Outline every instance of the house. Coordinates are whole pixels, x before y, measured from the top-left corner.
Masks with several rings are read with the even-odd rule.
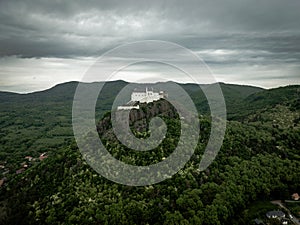
[[[289,224],[289,220],[284,218],[284,219],[281,220],[281,223],[284,225],[288,225]]]
[[[39,157],[40,162],[41,161],[48,157],[48,156],[46,152],[42,153]]]
[[[26,160],[30,161],[34,158],[30,156],[26,156],[25,159],[28,159]]]
[[[298,193],[294,193],[292,196],[292,199],[296,201],[298,201],[300,198]]]
[[[278,210],[276,211],[270,211],[266,213],[267,218],[271,219],[274,218],[285,218],[285,215],[282,211]]]

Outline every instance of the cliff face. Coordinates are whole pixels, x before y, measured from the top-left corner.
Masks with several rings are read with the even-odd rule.
[[[140,109],[132,109],[129,114],[129,123],[132,128],[140,132],[146,131],[148,126],[149,125],[147,125],[150,119],[157,116],[163,117],[174,118],[179,118],[178,114],[176,110],[168,101],[164,100],[160,100],[151,103],[145,104],[147,103],[140,104]],[[108,130],[112,128],[111,121],[111,115],[109,112],[97,125],[97,130],[100,136],[104,135]]]

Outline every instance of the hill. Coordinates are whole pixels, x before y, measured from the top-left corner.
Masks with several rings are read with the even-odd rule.
[[[227,112],[227,115],[230,120],[231,116],[231,115],[238,111],[240,106],[247,97],[253,94],[262,92],[265,90],[264,89],[256,87],[243,85],[227,84],[223,83],[219,83],[221,89],[225,100]],[[205,96],[203,92],[202,89],[203,90],[207,91],[209,93],[213,88],[215,84],[211,84],[213,85],[201,85],[202,90],[199,90],[195,89],[193,89],[189,86],[188,92],[192,98],[196,105],[196,106],[201,113],[205,114],[209,114],[210,112],[206,97]],[[194,90],[190,93],[189,90]],[[185,85],[183,85],[183,88],[185,88]]]
[[[239,109],[234,112],[235,116],[232,117],[235,119],[242,119],[255,113],[260,113],[266,111],[271,111],[275,108],[280,106],[285,108],[286,110],[295,112],[295,111],[299,110],[300,106],[300,85],[292,85],[290,86],[283,87],[272,89],[266,90],[261,92],[257,92],[248,96],[238,105]]]
[[[300,190],[299,170],[300,122],[299,97],[299,86],[290,86],[267,90],[255,87],[226,84],[221,83],[230,119],[227,123],[227,129],[223,145],[217,157],[207,170],[199,172],[198,165],[209,137],[210,127],[209,109],[204,94],[196,84],[180,84],[191,95],[200,113],[201,130],[197,147],[194,154],[184,168],[171,178],[159,184],[143,187],[132,187],[116,184],[98,175],[87,163],[80,153],[74,140],[71,125],[72,102],[77,82],[68,82],[44,91],[28,94],[0,93],[0,119],[0,173],[4,183],[0,188],[0,224],[158,224],[249,224],[253,218],[247,214],[247,207],[259,199],[288,199],[291,194]],[[147,123],[151,117],[158,115],[166,121],[169,129],[165,140],[156,150],[137,153],[125,147],[116,139],[110,126],[109,111],[115,96],[127,83],[123,81],[113,81],[105,86],[96,106],[99,136],[113,156],[127,163],[135,165],[146,165],[158,162],[169,155],[175,147],[180,135],[180,122],[173,108],[161,102],[142,107],[141,111],[132,113],[132,132],[139,138],[148,138]],[[40,154],[46,152],[47,158],[39,159]],[[212,88],[209,84],[201,88]],[[31,161],[25,156],[32,156]],[[99,85],[95,83],[85,85]]]
[[[114,183],[97,174],[87,163],[80,153],[76,145],[73,141],[61,143],[52,150],[48,149],[48,158],[41,161],[25,162],[30,166],[23,173],[7,176],[6,183],[0,189],[0,224],[154,224],[249,224],[253,218],[247,214],[249,206],[254,204],[257,199],[287,199],[290,195],[299,189],[300,157],[298,149],[300,137],[300,130],[298,125],[281,129],[268,123],[264,124],[258,119],[250,121],[248,116],[254,116],[261,112],[263,104],[256,111],[243,117],[241,122],[232,120],[228,121],[226,134],[223,145],[215,161],[205,171],[199,172],[198,165],[210,134],[210,118],[204,115],[200,117],[201,131],[195,153],[185,167],[172,177],[158,184],[142,187],[132,187]],[[171,153],[176,145],[180,132],[180,126],[179,119],[174,110],[167,102],[160,101],[153,104],[143,106],[141,110],[131,112],[130,121],[132,132],[139,138],[145,138],[149,135],[147,129],[147,121],[156,115],[164,119],[168,126],[168,132],[164,141],[154,150],[143,152],[132,151],[124,146],[114,137],[110,122],[110,113],[106,113],[97,124],[99,135],[110,153],[117,159],[132,165],[149,165],[160,161]],[[285,102],[295,102],[290,98],[285,97],[286,101],[273,103],[277,106],[290,107]],[[273,116],[269,110],[275,106],[264,104],[266,116]],[[250,102],[258,94],[262,95],[263,91],[244,97]],[[295,115],[300,111],[296,108],[289,108],[289,112]],[[289,87],[285,87],[283,93],[294,93]],[[266,102],[271,101],[266,97],[262,100]],[[269,91],[278,93],[277,89]]]
[[[0,119],[0,125],[1,129],[0,134],[0,161],[7,162],[7,169],[13,173],[19,166],[19,162],[23,160],[26,155],[37,156],[46,151],[51,151],[63,144],[68,143],[73,140],[73,134],[71,122],[73,96],[75,92],[78,82],[70,82],[57,85],[47,90],[26,94],[20,94],[5,92],[0,92]],[[226,102],[229,120],[234,115],[241,115],[240,110],[244,108],[245,111],[250,111],[242,101],[254,94],[264,93],[264,89],[248,86],[243,86],[220,83]],[[106,83],[99,97],[96,107],[96,120],[100,120],[104,113],[110,110],[115,97],[123,87],[129,84],[123,81],[113,81]],[[197,84],[180,84],[192,98],[200,114],[209,114],[209,108],[205,97],[202,91]],[[204,89],[209,89],[212,85],[199,85]],[[97,83],[85,85],[98,85]],[[9,156],[14,153],[14,157]]]

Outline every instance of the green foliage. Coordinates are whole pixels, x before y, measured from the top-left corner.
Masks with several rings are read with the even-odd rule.
[[[72,137],[71,122],[71,99],[76,87],[76,82],[54,87],[50,91],[21,96],[7,93],[0,95],[7,100],[1,102],[1,144],[0,159],[12,172],[6,176],[7,180],[0,190],[0,224],[204,224],[248,224],[256,217],[263,217],[266,211],[274,207],[268,203],[270,199],[288,199],[292,193],[300,190],[300,157],[299,148],[300,144],[299,115],[296,98],[297,88],[289,87],[266,91],[256,88],[221,84],[225,92],[226,103],[231,104],[232,119],[227,123],[227,130],[223,145],[215,161],[204,171],[198,171],[199,163],[209,137],[210,129],[210,117],[200,115],[201,132],[198,145],[190,161],[173,177],[158,184],[142,187],[130,187],[114,183],[97,174],[86,162],[81,155]],[[98,111],[98,118],[103,115],[98,127],[101,139],[115,158],[131,164],[146,165],[160,161],[172,152],[178,140],[180,127],[178,115],[170,108],[164,106],[165,111],[157,111],[168,127],[168,132],[163,143],[155,150],[137,153],[121,145],[112,132],[109,113],[105,113],[113,99],[113,94],[108,91],[101,101],[105,107]],[[147,124],[152,115],[152,109],[144,107],[144,116],[132,122],[130,127],[137,137],[144,138],[148,136]],[[14,170],[20,167],[26,155],[37,156],[46,150],[49,154],[48,158],[31,164],[25,172],[17,175]],[[196,97],[197,87],[189,84],[182,86]],[[126,83],[119,81],[108,85],[115,85],[114,94]],[[268,99],[280,96],[279,100]],[[299,209],[296,203],[293,212]],[[152,107],[160,107],[152,103]],[[199,110],[203,106],[197,105]],[[163,106],[163,102],[158,103]]]

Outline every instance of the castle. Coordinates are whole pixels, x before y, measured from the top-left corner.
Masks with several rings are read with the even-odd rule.
[[[135,109],[139,109],[139,103],[148,103],[156,101],[167,97],[167,94],[163,91],[156,92],[153,88],[148,89],[148,87],[147,86],[145,90],[139,89],[134,89],[131,95],[131,100],[127,103],[124,105],[120,106],[119,105],[117,109],[120,110],[126,110]]]

